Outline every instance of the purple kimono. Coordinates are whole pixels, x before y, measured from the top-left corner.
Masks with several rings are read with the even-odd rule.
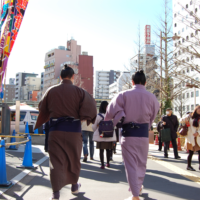
[[[144,85],[135,85],[132,89],[122,92],[114,98],[108,106],[105,118],[105,121],[114,119],[113,120],[115,126],[123,116],[125,118],[123,123],[124,125],[123,129],[124,135],[121,139],[122,154],[124,161],[127,178],[133,196],[139,196],[145,175],[149,144],[148,131],[156,116],[159,110],[159,103],[155,96],[146,90]]]

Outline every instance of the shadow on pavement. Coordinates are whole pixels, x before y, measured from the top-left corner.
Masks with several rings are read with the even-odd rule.
[[[81,192],[78,194],[73,196],[77,196],[74,198],[69,199],[72,200],[77,200],[75,199],[80,200],[92,200],[86,197],[84,197],[84,194],[86,193],[81,193]]]
[[[146,174],[144,184],[144,188],[154,191],[158,191],[160,193],[183,199],[186,199],[195,200],[199,199],[200,193],[200,192],[199,188],[192,186],[179,183],[176,183],[173,179],[175,179],[186,180],[190,182],[187,182],[193,184],[194,182],[187,179],[180,175],[172,173],[162,172],[164,171],[152,170],[147,170],[148,173],[152,173],[152,175],[148,174]],[[153,174],[157,174],[165,176],[166,178],[156,176]],[[172,179],[169,178],[174,178]]]

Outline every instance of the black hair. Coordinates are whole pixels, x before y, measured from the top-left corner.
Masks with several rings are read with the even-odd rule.
[[[74,74],[75,74],[73,69],[66,64],[65,64],[62,70],[61,71],[60,75],[62,79],[68,78],[71,79]]]
[[[172,108],[167,108],[166,111],[169,110],[173,111],[172,110]]]
[[[146,81],[146,77],[143,70],[139,70],[141,71],[134,72],[136,73],[132,75],[132,79],[136,85],[137,84],[145,85]]]
[[[104,113],[105,114],[106,113],[106,109],[108,105],[108,102],[106,101],[102,101],[100,105],[99,111],[100,113]]]

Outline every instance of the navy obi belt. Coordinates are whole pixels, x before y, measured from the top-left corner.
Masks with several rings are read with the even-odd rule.
[[[147,123],[143,124],[131,123],[133,122],[126,124],[125,123],[122,127],[123,131],[122,129],[122,136],[125,137],[144,137],[148,138],[149,136],[149,124]]]
[[[81,121],[73,118],[74,117],[61,117],[59,118],[51,118],[50,121],[50,130],[48,131],[52,132],[50,131],[55,131],[72,132],[81,132]]]

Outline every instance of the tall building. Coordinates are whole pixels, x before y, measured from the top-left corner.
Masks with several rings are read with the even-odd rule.
[[[79,63],[79,55],[81,55],[81,46],[79,45],[77,45],[77,41],[73,39],[69,40],[71,41],[67,41],[67,43],[66,47],[64,46],[59,46],[58,49],[54,49],[46,53],[45,58],[45,65],[44,70],[45,68],[44,77],[44,82],[43,93],[51,86],[58,84],[60,76],[60,67],[62,63],[68,62]]]
[[[87,52],[83,52],[83,54],[81,55],[79,55],[79,59],[78,72],[80,74],[82,83],[82,88],[84,89],[93,96],[94,96],[93,91],[93,74],[94,70],[93,65],[93,56],[89,56]]]
[[[109,85],[109,99],[111,99],[120,92],[124,90],[126,90],[132,88],[131,77],[131,73],[129,72],[121,72],[121,74],[117,80],[113,83]]]
[[[37,77],[38,74],[30,73],[24,73],[20,72],[16,74],[16,80],[15,95],[15,99],[18,100],[24,100],[25,96],[24,96],[26,92],[25,88],[26,84],[26,78],[29,77]]]
[[[109,85],[117,81],[118,77],[120,76],[120,72],[118,71],[110,70],[112,71],[96,71],[95,84],[95,98],[100,98],[109,99]]]
[[[15,78],[10,78],[9,81],[9,85],[15,85]]]
[[[41,87],[41,78],[33,77],[26,77],[26,79],[24,89],[24,100],[30,100],[30,95],[34,96],[31,94],[33,94],[33,90],[34,91],[40,91]],[[35,95],[36,92],[34,92]]]
[[[199,50],[199,30],[200,26],[198,22],[199,16],[200,9],[199,5],[199,1],[185,0],[173,0],[173,35],[181,36],[179,40],[174,40],[174,63],[178,65],[177,68],[178,73],[175,76],[178,78],[174,82],[176,88],[174,92],[178,90],[182,90],[183,91],[179,96],[175,98],[173,102],[174,112],[179,118],[181,114],[184,114],[189,111],[193,111],[196,105],[198,105],[200,101],[199,89],[192,88],[188,88],[186,84],[193,84],[196,82],[193,80],[199,81],[200,79],[200,74],[194,69],[199,67],[199,59],[194,54],[194,56],[190,53],[195,49]],[[180,76],[185,77],[185,81],[180,84],[177,84]],[[198,16],[198,18],[195,18],[195,15]],[[182,61],[182,63],[177,61],[177,60]],[[193,81],[189,78],[192,77]]]
[[[11,102],[15,100],[15,85],[13,84],[6,84],[5,86],[4,97],[4,101],[7,102]],[[2,87],[4,91],[4,86],[2,86]]]

